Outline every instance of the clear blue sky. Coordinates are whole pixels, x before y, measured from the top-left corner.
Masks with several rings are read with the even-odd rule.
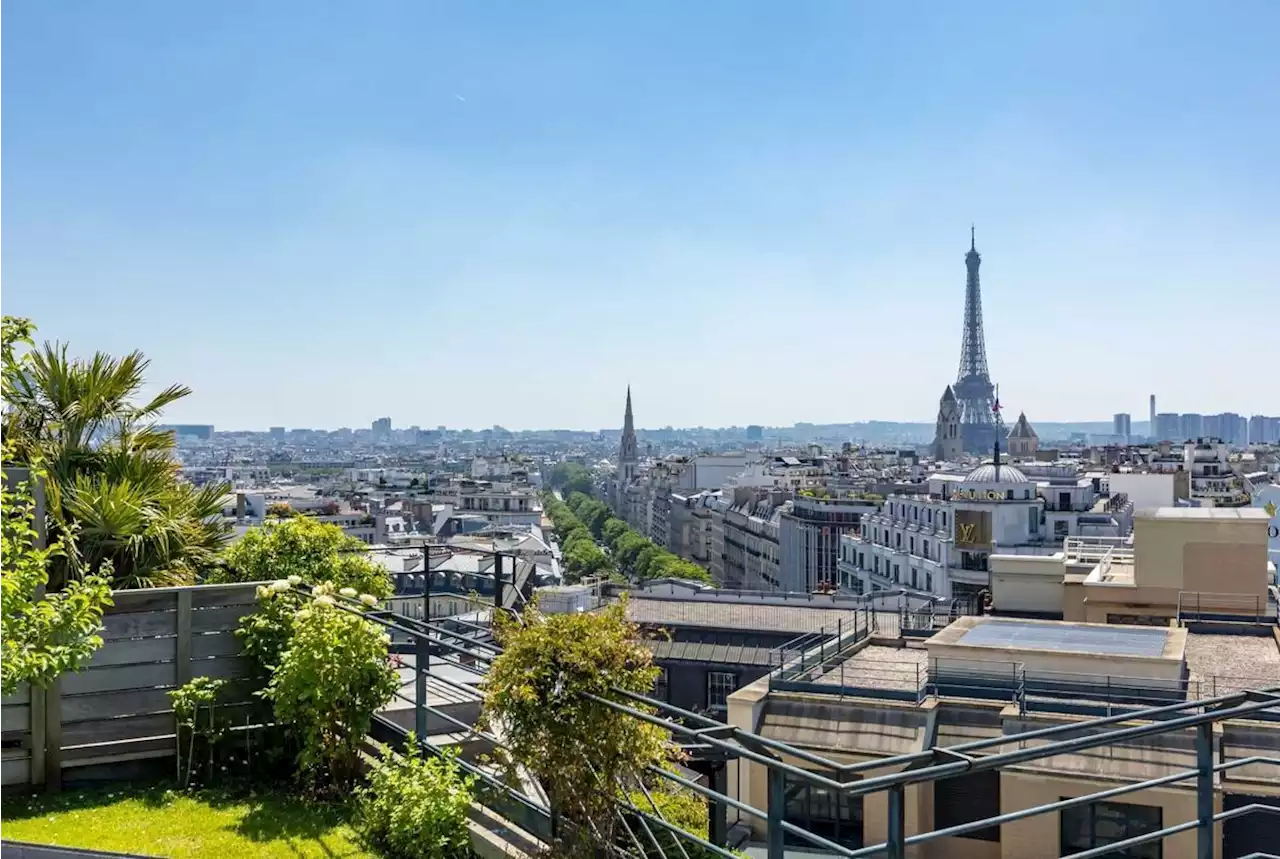
[[[169,416],[228,427],[365,425],[385,413],[398,425],[617,427],[630,381],[640,426],[930,419],[958,364],[969,222],[977,222],[990,366],[1007,408],[1036,420],[1145,418],[1147,393],[1157,392],[1161,411],[1280,411],[1274,360],[1280,300],[1280,2],[1072,2],[1068,3],[670,2],[141,2],[11,0],[3,11],[3,305],[79,351],[143,349],[153,360],[153,382],[185,381],[196,393]]]

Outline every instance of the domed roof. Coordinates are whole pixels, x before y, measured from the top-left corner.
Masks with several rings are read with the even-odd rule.
[[[995,464],[988,463],[980,466],[969,473],[965,480],[966,483],[1029,483],[1029,479],[1017,468],[1009,465],[1001,465],[997,476]]]

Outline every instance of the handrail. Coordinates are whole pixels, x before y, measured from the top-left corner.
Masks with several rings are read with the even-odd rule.
[[[882,853],[900,859],[908,845],[975,830],[1071,806],[1053,803],[906,838],[903,787],[963,774],[993,770],[1059,755],[1130,742],[1150,736],[1189,729],[1197,730],[1198,768],[1063,801],[1080,804],[1195,777],[1198,791],[1212,790],[1214,774],[1251,763],[1280,763],[1273,758],[1255,757],[1217,764],[1205,750],[1212,748],[1212,724],[1231,719],[1249,719],[1280,709],[1280,687],[1239,691],[979,740],[950,747],[939,747],[853,764],[841,764],[813,752],[627,690],[615,689],[606,695],[586,694],[585,698],[668,731],[674,741],[691,748],[712,750],[727,759],[759,764],[769,772],[771,800],[767,809],[756,808],[712,788],[684,786],[713,800],[712,806],[731,807],[768,821],[771,859],[782,856],[782,834],[790,834],[843,856],[854,857]],[[852,851],[785,820],[781,792],[784,776],[854,797],[882,791],[888,794],[890,828],[887,842]],[[478,654],[475,639],[466,638],[468,649],[453,644],[459,633],[389,612],[362,613],[360,605],[337,598],[336,605],[411,636],[420,645],[419,654],[442,650],[441,660],[483,676],[482,666],[501,653],[501,646],[487,642]],[[724,847],[685,832],[664,819],[619,799],[619,812],[636,816],[637,829],[625,828],[642,855],[636,831],[647,834],[660,855],[667,855],[649,828],[649,824],[718,855],[732,856]],[[816,649],[817,665],[825,663],[868,635],[874,612],[866,609],[868,624],[842,633],[833,645],[823,640]],[[1146,839],[1197,828],[1201,839],[1212,838],[1212,822],[1228,818],[1218,814],[1171,827]],[[430,672],[430,659],[419,663],[419,712],[449,717],[425,701],[425,678]],[[520,807],[545,809],[514,788],[503,784],[505,802],[529,803]],[[470,734],[501,744],[501,738],[471,727]],[[478,666],[463,665],[454,654],[463,653],[477,660]],[[606,851],[630,855],[625,848],[602,844]],[[1225,813],[1235,817],[1258,810],[1247,808]],[[801,657],[807,666],[815,653],[812,647]],[[781,760],[782,756],[815,768],[809,769]],[[492,774],[484,773],[486,786],[496,780]],[[1012,675],[1025,682],[1026,671]],[[1087,851],[1080,858],[1102,853]]]

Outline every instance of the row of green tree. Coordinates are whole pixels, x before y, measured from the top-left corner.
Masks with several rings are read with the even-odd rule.
[[[561,545],[565,582],[575,583],[585,576],[612,576],[617,574],[615,565],[599,546],[589,529],[565,503],[553,493],[546,492],[543,499],[544,509],[553,521],[555,533]]]
[[[594,482],[590,470],[582,464],[570,461],[564,461],[553,466],[547,477],[547,484],[551,489],[559,490],[567,495],[577,492],[592,494],[594,489]]]
[[[566,502],[556,502],[566,509],[578,526],[568,525],[571,533],[581,535],[574,538],[574,545],[580,545],[589,538],[593,547],[603,544],[610,551],[605,560],[618,572],[640,582],[667,577],[712,583],[710,575],[704,568],[669,551],[638,532],[623,520],[615,516],[605,503],[582,493],[572,493]],[[568,566],[568,549],[566,548],[566,566]]]

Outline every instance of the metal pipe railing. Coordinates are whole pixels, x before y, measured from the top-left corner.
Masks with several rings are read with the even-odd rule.
[[[616,688],[610,696],[589,694],[588,699],[654,725],[726,758],[761,765],[770,775],[770,807],[763,810],[664,770],[656,774],[727,808],[768,821],[771,858],[781,856],[783,835],[790,835],[842,856],[855,857],[884,852],[897,859],[908,846],[973,831],[1195,778],[1198,791],[1212,797],[1214,775],[1251,764],[1280,764],[1280,759],[1254,756],[1215,765],[1205,749],[1211,749],[1211,724],[1228,719],[1248,718],[1280,706],[1276,688],[1241,691],[980,740],[854,764],[839,764],[817,754],[633,692]],[[1197,768],[927,833],[905,836],[904,790],[907,786],[965,774],[995,770],[1053,756],[1117,744],[1194,727],[1198,737]],[[808,785],[822,787],[852,798],[882,791],[888,793],[890,816],[889,838],[884,843],[852,850],[797,826],[783,817],[781,786],[786,776]],[[337,605],[448,653],[440,660],[483,677],[485,671],[458,661],[459,653],[486,664],[503,651],[498,644],[462,636],[433,622],[419,623],[386,612],[366,613],[338,598]],[[1084,859],[1193,829],[1212,834],[1212,823],[1255,812],[1274,813],[1276,808],[1250,806],[1210,817],[1201,798],[1197,819],[1106,847],[1075,854],[1074,859]],[[638,830],[665,856],[652,825],[719,855],[735,855],[619,798],[618,808],[637,816]],[[424,688],[415,707],[505,749],[502,739],[473,727],[427,703]],[[479,643],[495,656],[478,655],[473,648],[450,645],[448,639]],[[972,753],[1017,743],[1022,748],[975,757]],[[434,679],[474,695],[475,689],[435,674]],[[642,855],[646,852],[635,831],[623,821],[629,837]],[[818,643],[817,665],[827,662],[826,642]],[[503,784],[506,793],[537,806],[529,798]],[[842,629],[832,649],[839,655],[847,630]],[[816,768],[811,771],[779,759],[782,755]],[[860,778],[849,777],[888,769],[900,771]],[[1144,723],[1098,732],[1118,723],[1136,721]],[[468,765],[468,771],[485,773],[477,767]],[[486,784],[497,780],[485,772]]]

